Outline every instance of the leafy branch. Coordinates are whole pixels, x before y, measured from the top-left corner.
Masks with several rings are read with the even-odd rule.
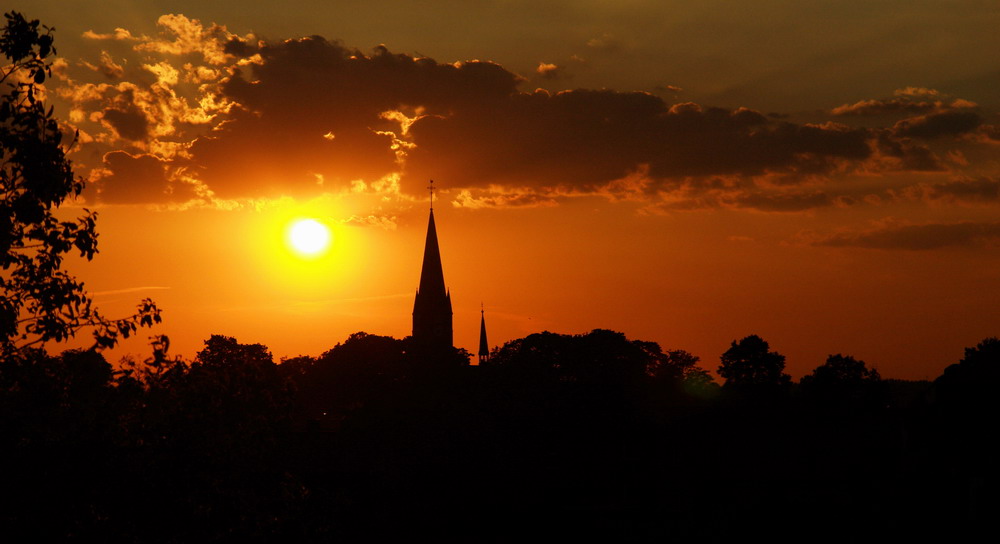
[[[54,53],[52,28],[25,19],[19,12],[9,12],[4,15],[6,23],[0,35],[0,50],[10,63],[0,70],[0,83],[7,85],[7,92],[0,97],[0,291],[0,357],[51,341],[63,341],[85,328],[93,328],[94,349],[108,348],[136,333],[137,329],[160,323],[160,311],[151,299],[141,301],[135,314],[121,319],[107,319],[96,309],[83,284],[62,269],[64,255],[75,250],[89,262],[97,252],[96,212],[84,208],[82,216],[70,221],[56,219],[55,212],[62,203],[81,194],[85,182],[74,174],[70,160],[66,158],[67,147],[52,108],[39,101],[37,89],[51,74],[51,64],[44,60]]]

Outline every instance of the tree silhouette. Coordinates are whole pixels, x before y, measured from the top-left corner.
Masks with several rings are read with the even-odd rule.
[[[300,359],[281,363],[282,368],[291,361],[293,366],[288,370],[297,387],[298,402],[312,418],[341,418],[347,412],[365,405],[374,398],[385,393],[394,384],[408,375],[403,341],[390,337],[357,332],[316,359]]]
[[[725,380],[723,387],[729,389],[754,390],[777,389],[790,384],[790,376],[784,373],[785,359],[784,355],[770,350],[767,342],[757,335],[750,335],[737,342],[733,341],[730,348],[721,355],[721,363],[718,372]]]
[[[634,383],[642,379],[650,369],[662,364],[663,355],[659,346],[654,343],[628,340],[623,333],[601,329],[596,329],[584,335],[566,335],[547,332],[531,334],[527,337],[507,342],[491,356],[490,365],[503,366],[528,374],[545,376],[556,381],[604,385]]]
[[[968,412],[968,416],[984,419],[996,415],[1000,410],[994,400],[996,387],[1000,381],[1000,340],[996,337],[989,337],[980,342],[974,347],[965,348],[965,353],[960,362],[949,366],[935,382],[935,388],[939,397],[940,404],[949,411]]]
[[[698,398],[710,398],[716,396],[719,387],[708,372],[697,365],[701,358],[684,350],[670,350],[663,352],[658,344],[651,342],[639,342],[650,355],[652,362],[647,368],[647,373],[658,391],[674,396],[680,393]]]
[[[112,368],[99,353],[91,351],[68,351],[57,357],[49,356],[41,349],[26,349],[0,363],[0,476],[5,490],[0,500],[0,526],[4,527],[5,538],[16,541],[37,538],[44,540],[65,540],[67,535],[79,530],[85,512],[92,516],[110,474],[109,444],[116,438],[118,390],[111,385]]]
[[[852,356],[844,356],[840,354],[829,355],[825,363],[813,370],[812,375],[803,377],[801,382],[803,385],[810,384],[820,387],[853,386],[869,381],[877,381],[881,379],[877,370],[867,368],[864,361],[856,359]]]
[[[827,408],[834,408],[844,412],[865,408],[884,407],[887,402],[887,389],[876,369],[868,369],[864,361],[852,357],[838,354],[829,355],[825,363],[813,370],[812,374],[803,377],[800,382],[802,389],[806,396]]]
[[[81,328],[94,327],[95,347],[111,347],[120,337],[126,338],[140,326],[149,326],[160,320],[158,307],[148,298],[142,301],[136,314],[126,319],[109,320],[99,313],[84,289],[84,285],[62,270],[63,256],[75,249],[89,261],[97,252],[96,213],[85,209],[83,215],[72,221],[60,221],[54,213],[65,200],[80,195],[85,181],[75,176],[63,144],[63,135],[51,107],[47,109],[40,97],[39,87],[51,74],[51,64],[46,61],[55,51],[51,29],[34,20],[28,21],[18,12],[5,13],[6,23],[0,36],[0,50],[10,64],[0,70],[0,81],[9,89],[0,98],[0,234],[0,265],[5,273],[0,278],[3,296],[0,300],[0,356],[6,356],[26,347],[52,340],[60,341],[72,336]]]

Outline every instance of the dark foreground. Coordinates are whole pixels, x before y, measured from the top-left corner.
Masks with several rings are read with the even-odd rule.
[[[631,351],[622,335],[604,337],[605,347],[574,352],[574,341],[532,336],[499,349],[489,367],[461,366],[462,357],[422,358],[406,351],[405,341],[356,334],[320,358],[299,358],[275,365],[264,347],[215,336],[194,362],[158,357],[116,373],[97,353],[68,352],[55,358],[36,351],[0,365],[0,523],[5,542],[33,540],[155,542],[373,541],[424,536],[440,541],[511,542],[572,539],[627,541],[728,541],[757,536],[779,541],[819,542],[959,538],[989,526],[998,510],[996,447],[998,342],[987,339],[933,383],[869,379],[808,380],[719,387],[663,359],[650,363],[657,350]]]

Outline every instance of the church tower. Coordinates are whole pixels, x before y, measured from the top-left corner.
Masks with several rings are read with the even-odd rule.
[[[486,329],[484,308],[481,308],[481,322],[480,337],[478,353],[478,362],[481,366],[484,363],[489,361],[490,353]]]
[[[421,272],[419,286],[416,294],[413,313],[413,325],[412,336],[415,343],[423,349],[433,352],[445,353],[453,348],[453,316],[450,293],[445,286],[433,212],[433,185],[431,185],[431,205]]]

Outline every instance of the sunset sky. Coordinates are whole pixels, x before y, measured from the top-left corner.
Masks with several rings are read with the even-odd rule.
[[[492,345],[544,330],[570,334],[604,327],[695,354],[713,371],[732,340],[757,333],[787,357],[787,370],[798,379],[835,352],[862,358],[888,378],[933,378],[984,337],[1000,334],[1000,33],[1000,5],[985,1],[573,1],[107,2],[36,0],[12,8],[55,28],[56,76],[45,91],[68,130],[80,130],[73,165],[89,184],[80,205],[99,210],[100,254],[91,262],[70,263],[108,316],[129,314],[141,298],[152,297],[163,310],[164,323],[108,355],[148,354],[147,334],[168,334],[175,354],[192,356],[212,333],[263,344],[279,357],[319,354],[356,332],[408,336],[427,220],[429,179],[436,180],[435,212],[445,276],[453,301],[456,346],[477,347],[480,303],[484,303]],[[295,218],[313,218],[329,226],[335,239],[328,253],[311,259],[295,254],[284,237]]]

